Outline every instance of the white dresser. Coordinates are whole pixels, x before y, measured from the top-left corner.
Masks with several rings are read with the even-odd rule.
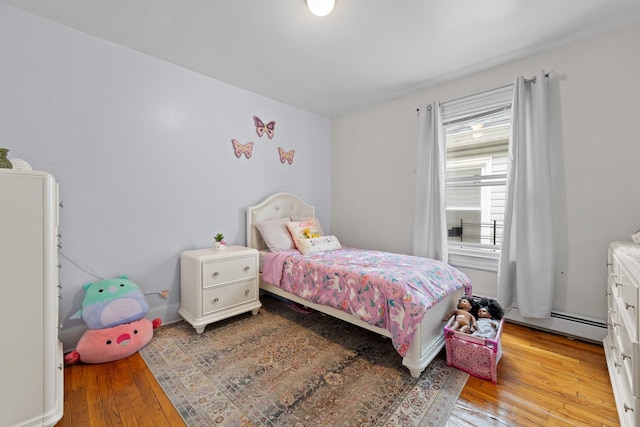
[[[239,314],[251,311],[254,315],[258,314],[261,304],[259,300],[258,256],[257,250],[240,246],[230,246],[223,250],[203,249],[184,251],[181,256],[181,306],[178,313],[195,328],[197,333],[202,333],[208,324]]]
[[[0,426],[52,426],[63,416],[63,362],[62,345],[58,338],[58,310],[59,302],[57,245],[58,241],[58,211],[57,184],[52,176],[42,172],[0,169],[0,285],[3,291],[0,306],[0,334],[4,343],[0,356]]]
[[[640,426],[640,319],[639,315],[640,301],[640,245],[629,242],[613,242],[609,245],[608,256],[608,286],[607,290],[608,306],[608,333],[604,341],[604,349],[621,425],[626,426]]]

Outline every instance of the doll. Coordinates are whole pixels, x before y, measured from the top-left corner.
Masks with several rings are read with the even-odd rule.
[[[478,302],[477,317],[477,330],[472,333],[471,335],[487,339],[492,339],[496,337],[498,328],[501,320],[504,314],[502,308],[497,301],[491,299],[483,298]]]
[[[453,330],[458,330],[464,333],[470,333],[477,330],[476,320],[472,313],[475,308],[475,303],[471,298],[464,296],[458,302],[457,309],[451,311],[442,321],[446,321],[455,315],[454,321],[450,327]]]

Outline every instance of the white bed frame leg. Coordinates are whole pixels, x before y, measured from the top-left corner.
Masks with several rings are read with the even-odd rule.
[[[443,301],[428,310],[415,333],[412,343],[403,359],[403,365],[408,368],[412,377],[419,378],[422,373],[427,366],[440,352],[444,348],[445,342],[443,333],[444,323],[442,319],[452,308],[456,306],[458,299],[463,295],[463,291],[461,290],[450,295]]]
[[[409,369],[410,373],[412,377],[418,379],[421,375],[424,369],[422,370]]]
[[[403,359],[403,366],[406,366],[409,370],[412,377],[419,378],[422,373],[432,360],[437,356],[444,346],[445,342],[443,336],[441,339],[435,338],[430,342],[416,343],[417,340],[415,336],[407,354]],[[421,349],[420,344],[426,344],[428,348]]]

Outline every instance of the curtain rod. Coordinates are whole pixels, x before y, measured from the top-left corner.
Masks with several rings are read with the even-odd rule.
[[[536,83],[537,78],[535,75],[534,77],[527,79],[524,80],[525,83],[531,83],[529,82]],[[551,72],[547,72],[549,73],[545,73],[545,78],[548,78],[550,76]]]
[[[473,96],[492,91],[497,90],[499,90],[513,85],[513,83],[512,83],[510,84],[509,84],[494,88],[481,91],[470,95],[466,95],[441,102],[441,103],[445,103],[455,101],[469,96]],[[527,79],[524,80],[525,83],[535,83],[537,79],[535,75],[534,77]],[[544,74],[546,79],[550,76],[551,72],[548,72]],[[419,108],[420,107],[416,108],[416,112],[419,112]],[[430,108],[430,105],[427,107]]]

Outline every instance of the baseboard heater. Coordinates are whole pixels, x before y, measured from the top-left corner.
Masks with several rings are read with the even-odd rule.
[[[552,312],[550,318],[543,319],[531,318],[526,318],[522,316],[517,308],[513,308],[505,316],[507,320],[535,328],[567,336],[571,338],[575,338],[601,344],[607,333],[607,324],[601,320],[588,318],[567,313],[559,312]]]

